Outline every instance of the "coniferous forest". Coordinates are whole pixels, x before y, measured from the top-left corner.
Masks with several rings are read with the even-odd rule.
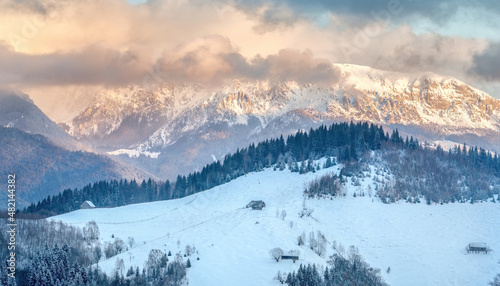
[[[101,245],[98,226],[94,222],[90,222],[83,229],[58,222],[43,220],[32,220],[18,219],[17,223],[19,236],[16,245],[16,251],[17,263],[15,280],[8,277],[6,264],[0,266],[0,285],[39,286],[68,286],[93,285],[97,286],[116,285],[181,285],[186,275],[189,259],[186,263],[179,253],[174,257],[169,258],[159,250],[152,250],[142,272],[137,268],[127,270],[123,268],[123,260],[116,259],[116,272],[114,276],[108,276],[97,267],[101,258],[110,258],[125,250],[122,239],[116,238],[114,243]],[[0,224],[0,243],[6,245],[9,238],[5,224]],[[0,253],[1,263],[6,263],[8,255],[7,248],[1,248]]]
[[[319,271],[315,264],[306,266],[300,265],[298,270],[288,274],[283,282],[290,286],[303,286],[301,285],[313,286],[358,285],[385,286],[387,285],[380,276],[380,270],[372,268],[363,260],[361,256],[357,255],[347,258],[337,254],[334,254],[329,261],[330,267],[326,267],[323,271]]]
[[[301,171],[296,169],[297,163],[325,156],[338,156],[341,161],[357,160],[367,150],[381,149],[381,143],[387,141],[388,136],[384,134],[382,127],[366,123],[338,123],[328,127],[324,126],[305,132],[300,131],[293,135],[288,136],[286,140],[282,136],[255,144],[250,144],[247,148],[239,149],[234,153],[225,157],[223,161],[219,161],[205,166],[200,172],[195,172],[185,176],[178,175],[175,182],[156,182],[151,180],[140,182],[123,180],[119,181],[115,180],[109,182],[103,181],[88,185],[81,189],[67,189],[58,195],[47,198],[26,208],[22,213],[37,214],[47,216],[64,213],[78,209],[85,200],[90,200],[98,207],[113,207],[137,203],[178,198],[209,189],[251,172],[259,171],[277,164],[283,170],[287,164],[294,170]]]
[[[206,165],[201,171],[178,176],[175,182],[158,182],[151,180],[141,182],[124,180],[102,181],[90,184],[80,189],[67,189],[58,195],[47,198],[24,209],[22,214],[35,214],[44,217],[68,212],[78,209],[83,201],[90,200],[98,207],[115,207],[130,204],[179,198],[203,191],[225,183],[251,172],[257,172],[272,166],[277,170],[283,170],[287,167],[293,172],[305,173],[315,171],[311,160],[333,156],[346,166],[340,175],[350,176],[361,170],[363,165],[369,163],[379,163],[387,168],[395,177],[395,183],[386,185],[377,193],[386,202],[423,196],[428,202],[443,203],[467,200],[484,200],[499,192],[500,187],[500,158],[481,148],[462,146],[458,146],[446,152],[439,146],[435,149],[425,147],[412,137],[403,138],[397,129],[390,134],[385,132],[381,126],[366,123],[354,123],[338,123],[313,129],[308,132],[299,131],[285,139],[282,136],[255,144],[250,144],[247,148],[239,149],[234,153],[226,156],[223,161],[219,161]],[[375,151],[376,156],[365,156],[368,151]]]

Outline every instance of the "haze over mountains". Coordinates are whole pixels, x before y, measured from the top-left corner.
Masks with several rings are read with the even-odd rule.
[[[3,174],[13,173],[18,174],[19,189],[17,202],[19,207],[27,206],[28,204],[42,199],[49,195],[57,194],[66,188],[72,188],[81,187],[94,181],[126,178],[146,179],[154,176],[134,167],[114,160],[104,155],[97,153],[68,134],[41,111],[25,93],[11,89],[2,89],[0,93],[0,143],[2,147],[0,154],[1,159],[0,170]],[[0,186],[6,187],[6,181],[1,181]],[[3,192],[1,198],[7,198],[7,193]]]
[[[32,134],[39,134],[51,139],[53,143],[72,149],[83,148],[85,145],[80,144],[63,130],[54,122],[45,115],[34,103],[28,95],[18,90],[8,88],[0,89],[0,125],[6,127],[16,128]]]

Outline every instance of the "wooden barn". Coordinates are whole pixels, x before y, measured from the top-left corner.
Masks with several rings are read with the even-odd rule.
[[[485,243],[479,242],[472,242],[471,244],[470,242],[466,248],[468,253],[484,253],[486,254],[491,251]]]
[[[251,207],[253,211],[254,210],[263,210],[261,209],[267,205],[261,200],[257,200],[257,201],[252,200],[251,202],[247,204],[246,208],[247,208]]]
[[[294,255],[282,255],[281,259],[284,260],[292,260],[293,262],[294,264],[295,262],[295,261],[299,260],[299,257]]]
[[[80,207],[82,209],[91,209],[96,208],[94,204],[90,201],[86,201],[82,203]]]

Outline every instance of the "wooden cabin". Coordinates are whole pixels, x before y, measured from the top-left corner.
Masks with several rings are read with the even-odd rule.
[[[82,209],[91,209],[96,208],[94,204],[90,201],[86,201],[82,203],[80,207]]]
[[[484,253],[486,254],[491,251],[485,243],[479,242],[472,242],[474,243],[469,243],[467,247],[466,248],[468,253]]]
[[[282,255],[281,259],[284,260],[293,260],[293,263],[295,263],[295,261],[299,260],[299,257],[298,256],[290,255]]]
[[[247,204],[246,208],[247,208],[251,207],[253,211],[254,210],[263,210],[261,209],[267,205],[261,200],[257,200],[257,201],[252,200],[251,202]]]

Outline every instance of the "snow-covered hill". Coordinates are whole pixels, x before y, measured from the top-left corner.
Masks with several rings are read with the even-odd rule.
[[[367,121],[393,127],[431,141],[444,140],[472,145],[479,145],[489,149],[500,150],[497,140],[500,130],[500,101],[458,80],[429,73],[416,75],[380,71],[368,67],[344,64],[335,64],[341,75],[336,84],[329,87],[322,87],[311,84],[300,85],[294,82],[244,81],[234,79],[222,87],[215,88],[198,85],[174,85],[163,83],[155,89],[149,89],[138,86],[104,91],[99,95],[94,103],[69,123],[71,134],[99,149],[143,168],[162,178],[172,178],[181,173],[187,173],[212,161],[214,156],[219,159],[225,154],[257,141],[337,121]]]
[[[289,272],[298,268],[300,263],[314,263],[325,265],[328,256],[320,257],[306,246],[297,246],[297,238],[302,232],[323,231],[328,242],[327,255],[333,254],[332,244],[336,242],[346,246],[355,245],[370,265],[381,269],[383,277],[391,285],[486,285],[499,271],[497,262],[500,258],[500,231],[498,224],[500,205],[492,202],[436,205],[397,203],[387,205],[368,195],[375,184],[376,173],[373,168],[359,186],[346,185],[347,196],[333,199],[308,199],[305,203],[307,208],[315,209],[311,217],[299,218],[298,214],[304,207],[303,190],[310,181],[329,172],[339,172],[339,165],[316,172],[301,175],[287,171],[275,171],[268,169],[262,172],[252,173],[210,190],[180,199],[105,209],[80,210],[52,218],[83,227],[88,221],[95,220],[99,226],[102,243],[111,242],[118,237],[126,241],[128,237],[136,238],[133,247],[117,256],[100,262],[99,266],[109,274],[113,272],[117,258],[123,259],[126,269],[132,266],[143,267],[151,249],[184,253],[185,245],[194,245],[199,253],[190,257],[193,266],[188,271],[189,285],[281,285],[273,278],[278,271]],[[300,249],[300,260],[295,264],[290,261],[275,262],[268,254],[274,246],[286,250]],[[467,244],[475,241],[487,243],[494,251],[489,254],[467,254],[464,249]],[[244,208],[252,200],[264,200],[267,206],[261,211]],[[353,192],[365,192],[366,196],[353,197]],[[284,210],[287,214],[284,220],[281,216]]]

